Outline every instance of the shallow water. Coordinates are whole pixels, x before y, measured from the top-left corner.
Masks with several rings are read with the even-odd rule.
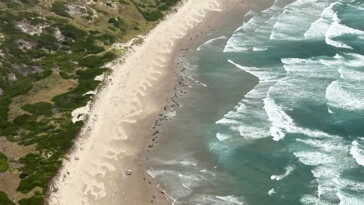
[[[294,2],[283,0],[276,0],[271,7],[262,11],[251,11],[241,20],[241,24],[233,33],[213,39],[209,39],[195,51],[180,59],[184,61],[192,78],[202,83],[193,86],[185,97],[179,100],[183,107],[178,109],[175,118],[163,125],[160,146],[151,151],[151,157],[147,165],[152,167],[150,174],[164,184],[168,195],[175,200],[174,204],[278,204],[327,204],[360,205],[364,203],[364,0],[298,0]]]

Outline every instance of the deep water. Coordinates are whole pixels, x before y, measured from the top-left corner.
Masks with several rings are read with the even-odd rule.
[[[178,109],[175,118],[163,125],[160,146],[151,151],[151,156],[148,165],[152,167],[150,174],[158,179],[165,187],[167,194],[178,204],[242,204],[261,205],[320,204],[364,205],[364,0],[300,0],[294,1],[276,0],[272,6],[262,11],[251,11],[241,20],[240,27],[228,35],[210,40],[186,56],[182,58],[192,78],[203,84],[196,84],[188,90],[188,94],[179,100],[182,107]]]

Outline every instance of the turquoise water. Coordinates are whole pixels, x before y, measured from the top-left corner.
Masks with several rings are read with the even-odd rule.
[[[294,204],[327,204],[360,205],[364,204],[364,0],[298,0],[293,2],[284,0],[276,0],[273,5],[262,11],[251,11],[241,20],[240,27],[228,35],[209,40],[195,51],[180,59],[185,63],[192,78],[199,82],[188,89],[188,94],[179,100],[182,107],[178,109],[174,118],[162,126],[160,145],[152,151],[148,165],[154,168],[149,173],[165,185],[166,193],[174,200],[174,204],[267,204],[271,205]]]

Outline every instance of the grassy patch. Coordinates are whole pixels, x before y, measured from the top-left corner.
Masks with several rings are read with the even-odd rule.
[[[40,102],[48,102],[48,103],[52,102],[52,97],[68,92],[69,89],[77,86],[77,81],[70,79],[64,79],[58,74],[54,72],[49,77],[39,81],[33,83],[33,87],[27,94],[14,97],[12,102],[10,106],[9,117],[9,121],[20,115],[27,113],[21,107],[27,104],[32,104]]]

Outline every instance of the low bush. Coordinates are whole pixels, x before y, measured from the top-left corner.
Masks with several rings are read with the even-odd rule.
[[[5,192],[0,191],[0,204],[3,205],[14,205],[16,204],[12,202],[8,197]]]
[[[71,17],[67,11],[68,11],[68,9],[64,4],[64,3],[56,1],[52,5],[51,11],[60,16],[71,18]]]
[[[42,102],[38,102],[40,103],[31,104],[27,104],[21,107],[24,110],[37,116],[42,115],[48,115],[48,116],[52,114],[52,104],[50,103]]]
[[[44,196],[40,195],[35,195],[29,198],[25,198],[20,200],[19,203],[21,205],[43,205],[44,203]]]
[[[21,3],[26,4],[30,6],[35,6],[39,4],[39,0],[20,0]]]
[[[0,172],[4,172],[8,170],[9,166],[7,160],[7,156],[4,154],[0,152]]]

